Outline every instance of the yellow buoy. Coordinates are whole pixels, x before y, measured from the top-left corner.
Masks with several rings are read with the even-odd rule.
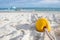
[[[36,30],[40,32],[44,32],[44,28],[46,28],[48,31],[49,33],[51,29],[49,21],[45,18],[39,18],[36,22]]]

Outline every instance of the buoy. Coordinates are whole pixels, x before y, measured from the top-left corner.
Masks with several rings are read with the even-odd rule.
[[[44,32],[45,31],[44,29],[45,27],[48,31],[49,33],[51,29],[51,27],[49,21],[45,18],[39,18],[38,20],[37,18],[36,25],[36,30],[39,32]]]

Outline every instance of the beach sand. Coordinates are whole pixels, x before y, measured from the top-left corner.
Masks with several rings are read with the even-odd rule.
[[[43,16],[43,17],[46,17],[50,21],[51,26],[53,29],[52,29],[53,32],[51,32],[55,34],[53,36],[55,36],[56,37],[56,40],[59,40],[60,38],[59,38],[60,36],[59,35],[60,35],[60,33],[59,32],[60,30],[59,29],[60,29],[59,25],[60,25],[60,12],[59,11],[40,11],[40,12],[38,12],[37,11],[35,12],[34,10],[33,12],[28,12],[26,11],[26,12],[19,12],[19,11],[16,11],[16,12],[0,12],[0,40],[42,40],[43,38],[42,36],[43,36],[43,32],[37,32],[35,28],[36,17],[39,18]],[[49,40],[49,38],[48,37],[46,37],[46,35],[45,35],[45,40]],[[59,29],[58,28],[59,28]],[[47,38],[47,39],[46,38]]]

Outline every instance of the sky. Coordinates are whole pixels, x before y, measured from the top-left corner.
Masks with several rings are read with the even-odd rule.
[[[8,8],[13,7],[14,8],[18,7],[23,8],[35,8],[35,7],[39,8],[43,7],[50,8],[48,7],[55,8],[60,8],[60,0],[0,0],[0,8]]]

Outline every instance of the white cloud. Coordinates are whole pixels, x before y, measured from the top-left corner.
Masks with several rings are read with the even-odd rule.
[[[45,1],[60,1],[58,0],[42,0]]]
[[[40,2],[45,3],[56,3],[60,2],[59,0],[43,0]]]
[[[5,6],[5,7],[16,6],[16,7],[48,7],[49,6],[49,7],[52,6],[55,7],[56,6],[57,7],[57,6],[60,7],[60,0],[14,0],[9,3],[9,1],[7,0],[6,1],[2,1],[0,0],[0,7],[4,7]],[[56,5],[58,5],[56,6]]]

